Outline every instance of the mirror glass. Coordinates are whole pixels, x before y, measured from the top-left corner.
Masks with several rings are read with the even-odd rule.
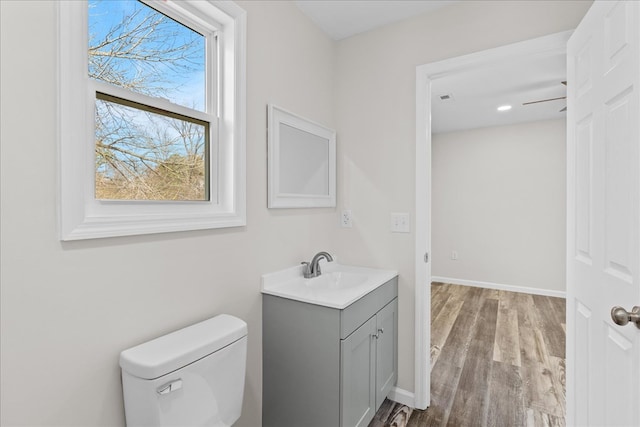
[[[329,140],[286,124],[280,123],[280,188],[283,193],[317,195],[329,195],[329,181],[328,177],[329,169]]]

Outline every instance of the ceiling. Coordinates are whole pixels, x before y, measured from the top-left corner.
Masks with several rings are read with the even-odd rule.
[[[566,58],[564,53],[557,53],[522,57],[480,68],[476,68],[463,72],[433,80],[432,85],[432,133],[442,133],[484,127],[505,125],[542,120],[563,119],[567,112],[559,112],[567,105],[564,99],[527,105],[521,104],[529,102],[566,96],[566,87],[561,82],[566,80]],[[497,107],[511,104],[512,110],[501,112],[497,111]],[[446,94],[451,98],[445,101],[440,98]]]
[[[296,0],[297,7],[304,13],[326,33],[336,41],[423,13],[433,11],[461,0]]]
[[[567,88],[560,83],[566,80],[566,58],[561,52],[544,56],[522,57],[444,77],[433,81],[432,88],[432,133],[442,133],[482,127],[505,125],[531,121],[564,118],[566,113],[559,111],[566,106],[565,99],[524,106],[521,103],[565,96]],[[453,0],[296,0],[297,7],[334,40],[340,40],[417,15],[431,12],[459,1]],[[496,108],[504,104],[513,106],[510,111],[499,113]],[[441,101],[441,95],[450,95],[450,100]]]

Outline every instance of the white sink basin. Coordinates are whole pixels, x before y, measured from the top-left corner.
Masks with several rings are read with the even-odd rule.
[[[365,274],[337,271],[324,273],[320,276],[310,279],[303,279],[303,286],[310,287],[318,290],[335,291],[358,286],[364,283],[369,277]]]
[[[303,266],[298,266],[268,274],[262,275],[262,293],[338,309],[343,309],[386,282],[397,276],[397,271],[342,265],[335,262],[321,262],[322,274],[315,278],[307,279],[303,278]]]

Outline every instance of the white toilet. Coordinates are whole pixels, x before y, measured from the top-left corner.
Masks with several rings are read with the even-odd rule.
[[[229,427],[240,417],[244,390],[247,340],[247,326],[245,322],[235,317],[223,314],[123,351],[120,356],[126,420],[127,426],[198,426]]]

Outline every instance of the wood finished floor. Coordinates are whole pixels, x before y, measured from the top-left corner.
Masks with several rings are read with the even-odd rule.
[[[565,426],[565,299],[439,283],[432,285],[431,336],[431,406],[425,411],[416,410],[386,399],[368,427],[466,426],[527,427],[550,426]]]

